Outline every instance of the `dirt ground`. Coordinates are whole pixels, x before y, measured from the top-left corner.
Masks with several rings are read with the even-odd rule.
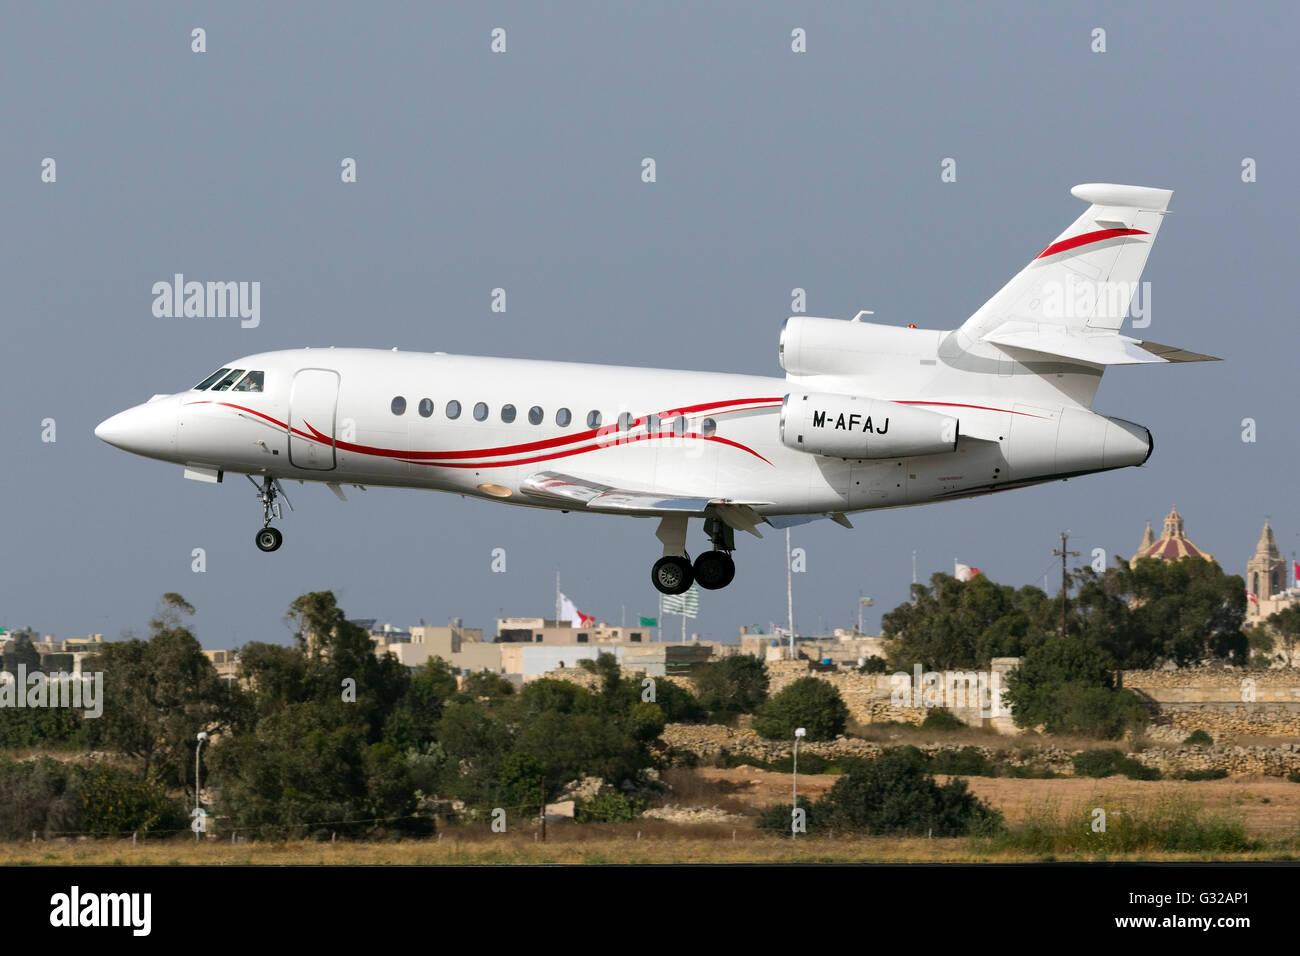
[[[1248,830],[1261,837],[1278,838],[1300,832],[1300,785],[1275,777],[1239,777],[1213,781],[1136,781],[1119,776],[1105,779],[1079,778],[1031,779],[966,777],[970,791],[1002,812],[1011,825],[1021,821],[1028,815],[1051,813],[1059,818],[1101,806],[1112,812],[1122,812],[1125,804],[1139,804],[1149,808],[1169,799],[1186,799],[1202,807],[1206,813],[1239,819]],[[741,767],[729,769],[705,768],[671,774],[667,781],[675,788],[670,800],[683,806],[696,802],[716,805],[734,813],[751,813],[763,807],[790,802],[792,782],[790,774]],[[799,774],[799,794],[815,799],[825,793],[839,777],[828,774]],[[938,774],[935,779],[942,784],[949,778]]]

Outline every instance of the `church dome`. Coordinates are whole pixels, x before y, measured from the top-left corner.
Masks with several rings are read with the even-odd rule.
[[[1186,558],[1200,558],[1208,561],[1213,559],[1212,555],[1203,551],[1186,537],[1183,518],[1174,507],[1164,520],[1163,533],[1159,539],[1152,540],[1152,533],[1149,522],[1138,551],[1133,557],[1133,562],[1142,557],[1170,561]]]

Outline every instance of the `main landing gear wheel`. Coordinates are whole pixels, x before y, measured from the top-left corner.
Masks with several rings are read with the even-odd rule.
[[[693,571],[694,579],[702,588],[712,590],[724,588],[731,583],[735,575],[735,567],[733,559],[725,551],[716,550],[702,553],[695,561]]]
[[[258,548],[265,552],[272,552],[276,550],[281,546],[283,538],[282,533],[277,529],[273,527],[267,527],[260,530],[256,535],[255,540]]]
[[[672,595],[684,593],[689,589],[694,579],[691,563],[686,557],[671,555],[657,560],[652,569],[652,582],[657,590],[662,593]]]

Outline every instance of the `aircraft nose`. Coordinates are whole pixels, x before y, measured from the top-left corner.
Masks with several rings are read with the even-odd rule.
[[[144,456],[167,459],[173,457],[175,452],[177,424],[177,403],[169,396],[133,407],[112,416],[99,424],[94,430],[95,436],[104,442],[126,451]]]

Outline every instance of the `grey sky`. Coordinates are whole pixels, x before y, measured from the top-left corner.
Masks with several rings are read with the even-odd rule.
[[[1174,188],[1175,198],[1144,276],[1154,287],[1149,339],[1225,357],[1225,363],[1109,371],[1094,407],[1148,425],[1157,443],[1148,466],[985,498],[854,516],[855,532],[822,521],[792,532],[809,565],[795,580],[800,630],[850,622],[859,591],[877,599],[867,623],[906,598],[914,548],[922,578],[960,558],[1006,584],[1041,583],[1062,527],[1076,547],[1133,553],[1144,525],[1178,504],[1193,540],[1239,574],[1268,513],[1285,552],[1300,548],[1293,395],[1297,213],[1294,45],[1300,14],[1285,4],[889,4],[564,4],[43,5],[9,5],[1,32],[0,267],[5,295],[0,623],[68,636],[143,630],[160,593],[178,590],[199,608],[195,626],[206,647],[288,638],[280,616],[296,594],[332,587],[351,616],[438,623],[453,615],[490,630],[496,614],[552,614],[555,567],[580,608],[611,622],[655,612],[648,566],[658,554],[653,521],[540,513],[418,491],[369,490],[341,504],[322,486],[291,486],[285,548],[271,556],[253,549],[261,509],[242,477],[217,486],[182,480],[180,468],[133,457],[94,440],[96,422],[155,393],[185,389],[229,357],[278,347],[353,345],[777,374],[777,336],[795,286],[807,289],[810,314],[847,317],[866,307],[883,323],[955,328],[1081,212],[1070,186],[1105,181]],[[737,626],[785,619],[783,534],[739,541],[737,583],[705,598],[693,631],[730,640]],[[154,318],[150,286],[177,271],[195,279],[262,282],[261,327],[242,330],[237,320]],[[358,160],[357,184],[339,183],[342,157]],[[491,28],[507,30],[508,53],[489,53]],[[507,289],[508,313],[489,312],[491,288]],[[508,573],[490,573],[492,548],[507,549]],[[206,28],[208,52],[190,53],[192,27]],[[957,183],[940,183],[942,158],[957,159]],[[658,183],[639,181],[644,156],[656,158]],[[1107,30],[1107,53],[1089,52],[1093,27]],[[792,28],[806,29],[808,53],[790,52]],[[193,547],[207,549],[207,573],[190,572]],[[1241,182],[1242,158],[1258,161],[1258,183]],[[1257,419],[1258,442],[1241,442],[1241,419]],[[57,184],[39,181],[45,156],[57,160]],[[57,420],[57,443],[40,441],[45,417]]]

